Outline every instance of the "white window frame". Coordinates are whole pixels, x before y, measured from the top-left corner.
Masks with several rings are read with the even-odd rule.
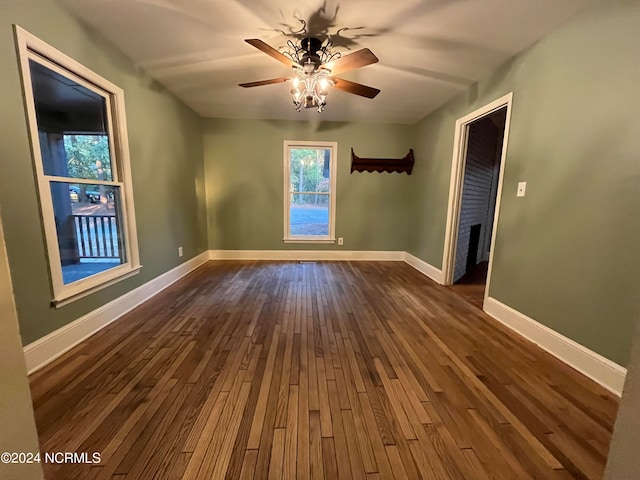
[[[39,195],[40,213],[45,236],[53,294],[52,303],[55,307],[60,307],[138,273],[141,268],[139,257],[128,142],[124,97],[124,91],[120,88],[22,28],[16,25],[15,30],[22,76],[23,91],[29,126],[33,161]],[[123,228],[124,251],[126,262],[102,272],[68,284],[64,284],[55,221],[54,210],[50,187],[51,182],[58,181],[69,182],[70,178],[50,176],[44,173],[29,63],[31,59],[58,73],[71,79],[105,98],[106,102],[109,133],[110,151],[113,152],[111,162],[112,182],[97,182],[120,187],[121,221]],[[95,180],[88,180],[73,178],[73,183],[97,184]]]
[[[286,243],[335,243],[335,223],[336,201],[337,157],[337,142],[309,141],[284,141],[284,234],[283,241]],[[330,156],[330,176],[329,209],[329,222],[328,235],[324,236],[292,236],[289,234],[290,228],[290,201],[292,193],[290,181],[290,150],[293,148],[307,148],[328,149],[331,151]]]

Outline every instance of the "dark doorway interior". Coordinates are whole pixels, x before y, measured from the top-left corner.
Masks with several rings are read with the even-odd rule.
[[[484,294],[486,285],[486,281],[488,269],[488,261],[484,261],[477,264],[471,269],[451,287],[459,294],[463,296],[469,302],[478,308],[482,310],[484,299]]]
[[[470,124],[467,133],[467,152],[460,210],[454,269],[454,286],[474,304],[481,308],[483,303],[494,218],[506,115],[506,106]]]
[[[466,274],[473,270],[478,263],[477,256],[478,258],[478,251],[480,243],[480,236],[482,228],[482,224],[477,224],[470,227],[469,242],[465,273]]]

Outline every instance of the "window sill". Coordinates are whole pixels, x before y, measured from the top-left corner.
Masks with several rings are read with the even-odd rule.
[[[323,239],[307,238],[284,238],[283,241],[285,243],[300,243],[305,244],[303,243],[312,244],[332,244],[336,243],[336,240],[327,238]]]
[[[138,274],[142,268],[142,264],[122,272],[120,272],[116,275],[103,281],[96,285],[88,286],[80,291],[64,293],[51,300],[51,304],[57,309],[63,307],[76,301],[114,284]]]

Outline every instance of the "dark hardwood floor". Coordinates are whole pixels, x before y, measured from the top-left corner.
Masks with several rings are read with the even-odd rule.
[[[42,451],[100,452],[102,461],[96,465],[76,464],[44,465],[47,479],[319,479],[557,479],[602,477],[618,400],[610,393],[491,319],[457,293],[434,283],[401,262],[320,262],[316,264],[224,261],[210,262],[112,324],[30,378]]]

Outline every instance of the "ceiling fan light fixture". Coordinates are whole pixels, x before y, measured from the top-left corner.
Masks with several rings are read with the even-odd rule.
[[[290,40],[287,43],[287,50],[281,52],[258,39],[250,39],[244,40],[256,48],[292,68],[294,74],[290,77],[282,77],[239,85],[246,88],[290,81],[292,85],[290,92],[295,110],[300,111],[304,108],[317,108],[318,112],[322,112],[325,108],[327,101],[328,87],[334,87],[345,92],[373,99],[380,91],[377,89],[335,77],[338,74],[378,62],[378,58],[368,49],[362,49],[345,56],[332,51],[332,44],[329,38],[323,41],[318,38],[306,37],[297,44]]]
[[[317,107],[318,112],[322,112],[326,105],[326,101],[328,93],[328,87],[335,83],[327,76],[331,72],[326,69],[317,69],[310,73],[301,68],[295,70],[294,76],[291,78],[292,88],[290,91],[295,110],[300,112],[304,108],[310,108]]]

